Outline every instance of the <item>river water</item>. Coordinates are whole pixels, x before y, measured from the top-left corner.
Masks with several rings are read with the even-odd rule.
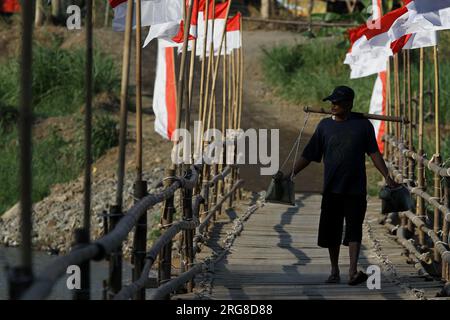
[[[18,248],[10,248],[0,247],[0,300],[8,299],[8,287],[6,267],[8,266],[15,266],[18,264],[20,256],[20,252]],[[108,273],[108,261],[103,261],[99,262],[91,262],[91,298],[97,300],[102,299],[103,287],[102,282],[107,279]],[[72,297],[72,291],[67,288],[66,282],[69,275],[62,277],[54,287],[52,292],[48,299],[51,300],[70,300]],[[34,252],[33,259],[33,273],[37,275],[45,271],[45,267],[54,260],[57,256],[42,252]],[[131,280],[131,266],[125,262],[123,264],[123,282],[128,284]]]

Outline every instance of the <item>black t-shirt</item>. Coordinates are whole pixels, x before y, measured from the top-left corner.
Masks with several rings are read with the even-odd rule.
[[[308,143],[303,152],[303,157],[310,161],[321,162],[322,158],[324,162],[324,180],[323,193],[328,192],[342,194],[367,194],[367,183],[365,163],[365,154],[373,154],[379,150],[376,140],[374,128],[369,120],[359,115],[352,113],[347,120],[339,122],[329,118],[323,119],[318,125],[315,132]]]

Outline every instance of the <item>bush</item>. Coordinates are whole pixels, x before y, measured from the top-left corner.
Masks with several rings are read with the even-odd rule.
[[[94,161],[105,153],[109,149],[118,145],[119,139],[119,133],[117,121],[106,115],[99,116],[94,116],[92,130],[92,156]],[[84,135],[84,131],[81,129],[77,132],[75,140],[76,148],[75,157],[80,167],[84,165],[85,161]],[[78,117],[78,121],[80,124],[80,128],[83,128],[82,119]]]

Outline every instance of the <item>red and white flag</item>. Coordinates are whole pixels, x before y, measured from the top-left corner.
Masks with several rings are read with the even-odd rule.
[[[205,37],[206,22],[208,24],[208,28],[206,44],[206,52],[207,56],[209,55],[211,44],[213,44],[214,52],[218,51],[220,46],[227,16],[227,9],[229,4],[229,0],[224,2],[215,4],[215,13],[212,12],[212,5],[213,4],[209,3],[209,8],[208,19],[205,17],[203,12],[200,12],[198,22],[198,34],[196,52],[196,56],[202,56],[203,52],[203,44]]]
[[[397,39],[405,35],[409,34],[450,29],[450,0],[404,0],[406,7],[409,13],[408,19],[403,22],[403,23],[392,30],[391,38]]]
[[[396,31],[408,21],[410,14],[408,7],[405,6],[388,13],[380,18],[377,24],[378,28],[371,28],[370,25],[363,25],[349,31],[352,44],[351,50],[347,53],[344,63],[351,67],[351,79],[360,78],[384,71],[388,58],[402,49],[412,49],[436,45],[436,36],[435,32],[431,31],[402,35]]]
[[[155,131],[166,139],[171,140],[176,127],[176,111],[177,105],[176,101],[177,97],[176,90],[175,63],[175,48],[164,44],[165,40],[159,39],[158,44],[157,64],[153,100],[153,110],[155,114]]]
[[[137,0],[141,2],[141,26],[148,26],[182,20],[183,4],[182,0]],[[127,4],[128,0],[109,0],[109,2],[114,11],[113,30],[118,31],[124,31],[125,27],[127,11]],[[135,12],[133,15],[133,26],[137,25],[136,24]]]
[[[226,27],[226,46],[225,41],[222,46],[221,55],[224,55],[225,51],[225,46],[226,48],[226,54],[230,54],[234,49],[238,49],[242,47],[241,38],[241,14],[238,12],[233,18],[228,19]],[[215,51],[215,55],[219,55],[219,50],[218,47]]]
[[[171,21],[159,24],[152,25],[142,47],[146,47],[154,38],[167,40],[164,43],[165,46],[169,46],[182,48],[182,46],[184,35],[184,21],[180,19],[176,21]],[[197,35],[197,22],[199,6],[199,0],[192,0],[193,9],[192,10],[191,22],[189,32],[189,40],[193,40]],[[186,6],[190,5],[189,4],[189,0],[186,1]]]

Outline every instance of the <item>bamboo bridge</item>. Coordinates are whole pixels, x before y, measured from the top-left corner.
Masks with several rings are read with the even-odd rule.
[[[438,101],[435,112],[437,145],[436,155],[430,160],[423,153],[424,111],[423,94],[419,96],[415,105],[411,96],[406,104],[400,105],[398,70],[394,68],[395,87],[389,97],[388,116],[409,119],[403,122],[391,123],[387,126],[385,157],[394,178],[408,186],[417,204],[416,212],[401,212],[385,216],[380,214],[381,204],[378,199],[370,198],[365,224],[361,256],[361,268],[376,266],[380,272],[380,285],[376,289],[364,284],[353,287],[347,286],[345,276],[342,284],[324,284],[329,274],[328,252],[317,247],[316,240],[321,198],[320,194],[297,193],[295,206],[265,203],[264,192],[245,199],[241,192],[245,185],[239,174],[239,165],[184,165],[171,167],[156,193],[148,194],[146,182],[142,180],[142,167],[138,164],[134,195],[136,199],[134,206],[125,212],[122,207],[125,160],[127,97],[131,32],[131,16],[128,12],[124,60],[124,80],[122,88],[121,119],[116,203],[104,217],[104,235],[98,239],[90,239],[90,222],[91,126],[92,72],[87,72],[85,198],[84,225],[75,231],[76,243],[69,254],[57,258],[40,273],[34,274],[32,261],[31,144],[32,111],[31,96],[32,3],[23,1],[23,32],[20,125],[21,167],[21,263],[10,271],[10,299],[46,299],[56,282],[66,275],[67,268],[74,265],[81,268],[81,288],[73,290],[73,299],[90,300],[89,267],[96,261],[106,260],[109,264],[109,271],[105,278],[103,298],[108,300],[213,299],[444,299],[450,295],[449,250],[450,194],[450,169],[442,164],[439,154],[440,129]],[[159,203],[164,204],[161,222],[162,235],[148,248],[147,243],[147,211]],[[134,232],[131,282],[122,281],[122,244],[130,232]],[[229,128],[241,128],[242,94],[235,94],[232,111],[223,120]],[[92,70],[92,1],[87,1],[87,71]],[[233,90],[242,91],[242,68],[235,62],[236,73]],[[186,44],[183,51],[178,88],[185,88],[183,67],[187,60]],[[425,170],[436,178],[434,186],[425,186]],[[211,111],[205,112],[208,99],[204,99],[204,111],[200,110],[199,117],[211,119]],[[347,252],[341,250],[342,271],[348,266]],[[183,105],[183,90],[178,90],[178,111]],[[141,121],[141,107],[137,98],[137,120]],[[214,92],[217,73],[214,73],[210,90]],[[149,278],[150,270],[157,270],[157,279]],[[220,56],[209,65],[218,69]],[[137,163],[143,163],[138,146]],[[175,220],[175,210],[180,211],[180,220]],[[242,62],[242,55],[236,54],[236,62]],[[179,110],[178,123],[180,128],[182,114]],[[423,49],[421,49],[421,66],[423,70]],[[173,249],[175,241],[179,242],[178,250]],[[189,39],[185,31],[184,44]]]

